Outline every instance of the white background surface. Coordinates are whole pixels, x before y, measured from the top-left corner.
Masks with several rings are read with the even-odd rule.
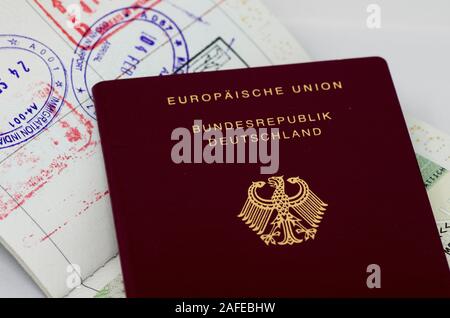
[[[307,51],[313,60],[320,60],[369,56],[382,56],[388,61],[401,103],[404,110],[414,116],[425,121],[450,134],[450,0],[390,0],[376,1],[354,0],[262,0],[291,32]],[[43,297],[42,293],[9,253],[0,246],[0,297]],[[366,20],[369,14],[365,11],[370,3],[375,3],[381,6],[381,29],[369,29],[366,25]],[[384,124],[380,120],[380,128]]]
[[[384,57],[388,62],[403,109],[412,115],[450,134],[450,1],[446,0],[368,0],[265,0],[263,1],[290,31],[314,60],[336,59],[376,55]],[[368,14],[366,10],[370,3],[377,3],[381,8],[381,29],[369,29],[366,24]]]

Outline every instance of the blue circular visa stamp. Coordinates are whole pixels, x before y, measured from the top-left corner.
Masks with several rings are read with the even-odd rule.
[[[57,115],[64,101],[67,89],[66,71],[61,60],[52,49],[37,40],[24,36],[9,34],[0,34],[0,149],[8,148],[30,140],[45,129]]]
[[[189,57],[189,51],[182,31],[171,18],[159,11],[152,8],[134,7],[128,7],[113,11],[96,21],[85,34],[75,50],[71,65],[71,76],[72,88],[78,102],[81,106],[92,118],[96,119],[95,110],[91,93],[91,89],[98,81],[157,75],[168,75],[180,69],[187,73]]]

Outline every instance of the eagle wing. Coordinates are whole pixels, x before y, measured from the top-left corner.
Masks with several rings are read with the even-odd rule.
[[[309,187],[305,181],[300,179],[297,183],[300,188],[298,194],[290,198],[289,202],[290,208],[294,211],[313,228],[317,228],[322,219],[322,216],[328,205],[319,198],[318,198],[316,194],[309,189]]]
[[[269,220],[274,209],[274,205],[271,200],[264,199],[259,196],[256,191],[257,187],[256,183],[253,183],[248,190],[248,197],[238,217],[242,218],[242,219],[253,231],[257,231],[258,235],[263,234],[265,230]]]

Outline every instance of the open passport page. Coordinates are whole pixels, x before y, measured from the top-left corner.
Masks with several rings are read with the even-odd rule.
[[[97,1],[6,0],[0,2],[0,106],[0,240],[49,297],[124,297],[118,252],[104,167],[91,91],[93,85],[101,80],[181,73],[189,66],[189,72],[210,71],[306,61],[307,57],[303,49],[259,1],[211,0],[181,1],[177,0]]]

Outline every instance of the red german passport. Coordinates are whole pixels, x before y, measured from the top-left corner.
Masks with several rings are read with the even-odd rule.
[[[382,58],[375,57],[268,67],[101,82],[93,90],[116,227],[125,284],[128,297],[380,297],[450,297],[449,271],[392,80],[386,63]]]

